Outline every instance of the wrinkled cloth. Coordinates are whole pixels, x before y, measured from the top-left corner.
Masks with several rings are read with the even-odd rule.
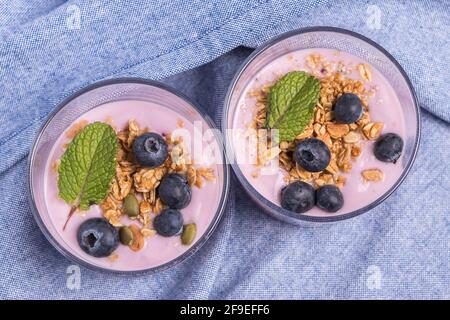
[[[54,0],[0,0],[0,188],[1,203],[0,216],[0,298],[39,299],[302,299],[409,299],[450,298],[450,204],[448,200],[450,188],[450,85],[450,6],[448,1],[385,1],[229,0],[115,1],[85,0],[72,1]],[[365,214],[349,220],[310,228],[293,226],[272,219],[253,203],[233,177],[228,205],[218,229],[202,249],[185,262],[169,270],[154,275],[124,276],[96,272],[80,267],[80,288],[67,285],[73,263],[57,252],[45,238],[32,217],[27,191],[27,158],[31,144],[39,128],[58,102],[77,90],[98,80],[123,76],[133,76],[160,80],[183,92],[203,107],[219,126],[225,92],[235,72],[255,46],[285,31],[315,25],[337,26],[358,32],[376,41],[390,52],[406,70],[416,90],[422,112],[422,138],[416,161],[408,177],[389,199]]]

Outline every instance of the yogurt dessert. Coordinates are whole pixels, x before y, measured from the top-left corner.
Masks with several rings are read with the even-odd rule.
[[[386,78],[373,66],[356,56],[342,51],[324,48],[312,48],[294,51],[280,56],[258,70],[242,90],[228,123],[233,130],[231,142],[237,164],[244,177],[259,194],[274,204],[295,213],[312,216],[327,216],[349,213],[369,205],[385,194],[399,179],[404,170],[403,154],[406,122],[402,107],[394,89]]]
[[[41,219],[53,238],[71,255],[91,266],[118,271],[137,271],[157,268],[185,255],[212,230],[222,210],[225,185],[224,167],[221,161],[211,161],[211,155],[205,157],[203,153],[194,151],[196,143],[200,143],[220,159],[221,151],[216,139],[194,139],[196,130],[202,132],[211,129],[206,121],[198,122],[200,117],[195,109],[187,105],[188,112],[179,113],[173,108],[152,101],[127,99],[108,102],[94,107],[77,118],[55,141],[49,150],[44,166],[42,203],[35,199],[37,207],[42,209]],[[197,114],[196,121],[188,117],[192,114]]]

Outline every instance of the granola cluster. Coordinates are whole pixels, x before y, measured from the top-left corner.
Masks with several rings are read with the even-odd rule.
[[[306,58],[305,66],[311,74],[320,79],[321,87],[319,101],[315,107],[313,119],[301,134],[293,141],[281,141],[279,146],[272,146],[270,139],[263,133],[266,125],[267,103],[267,96],[273,83],[265,84],[260,88],[249,92],[249,96],[256,99],[256,110],[254,120],[251,126],[257,129],[257,140],[267,139],[267,148],[257,151],[257,169],[263,166],[269,161],[279,154],[279,165],[288,173],[285,179],[287,183],[299,180],[311,183],[317,187],[327,184],[332,184],[342,188],[346,181],[345,174],[352,170],[352,164],[361,154],[364,142],[368,140],[376,140],[381,134],[384,125],[380,122],[375,122],[370,119],[368,99],[376,93],[377,87],[368,89],[364,82],[369,83],[373,78],[368,64],[360,64],[356,66],[347,65],[342,62],[328,62],[319,54],[312,54]],[[312,137],[320,139],[328,146],[331,152],[331,161],[327,168],[321,172],[313,173],[307,171],[295,164],[293,160],[293,151],[297,143],[301,140]],[[334,118],[332,107],[337,99],[344,93],[352,93],[360,97],[363,107],[363,115],[356,123],[348,124],[337,123]],[[383,173],[378,169],[370,169],[361,172],[364,181],[382,181]],[[356,80],[345,76],[355,69],[358,71],[364,81]],[[253,173],[254,178],[258,175],[258,169]]]
[[[157,195],[156,189],[165,175],[171,173],[178,173],[186,175],[189,184],[201,188],[205,181],[214,181],[215,177],[213,169],[208,167],[195,167],[191,160],[188,152],[183,143],[182,137],[173,138],[171,134],[164,135],[169,148],[169,154],[164,164],[159,167],[151,169],[146,167],[140,167],[134,160],[132,150],[132,145],[135,138],[144,133],[150,130],[147,128],[140,128],[138,124],[135,120],[130,120],[127,129],[117,132],[117,137],[120,143],[117,156],[116,175],[112,182],[109,194],[100,206],[102,207],[104,217],[113,225],[118,227],[123,225],[122,218],[125,214],[122,209],[125,197],[132,192],[139,201],[139,214],[135,220],[140,223],[141,228],[134,224],[130,226],[136,240],[131,247],[131,249],[137,251],[141,249],[143,245],[143,237],[153,236],[156,232],[151,228],[152,217],[160,213],[164,206],[161,200]]]

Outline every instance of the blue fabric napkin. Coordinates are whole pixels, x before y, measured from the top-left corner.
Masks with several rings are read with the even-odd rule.
[[[450,298],[450,205],[448,200],[450,188],[450,85],[450,10],[448,1],[404,1],[382,0],[360,1],[254,0],[126,1],[0,0],[0,214],[0,298],[127,299],[226,298],[269,299],[300,298],[363,299]],[[234,73],[251,51],[248,47],[254,47],[273,36],[295,28],[315,25],[338,26],[362,33],[385,47],[403,66],[414,84],[422,110],[422,142],[413,169],[401,187],[384,203],[367,213],[351,220],[309,228],[291,226],[268,217],[253,203],[236,181],[232,182],[229,204],[219,228],[201,251],[181,265],[159,274],[136,276],[119,276],[80,269],[80,286],[74,285],[72,275],[78,270],[49,244],[38,228],[29,209],[26,188],[26,160],[32,140],[40,126],[57,103],[76,90],[101,79],[122,76],[134,76],[159,79],[182,91],[203,106],[219,124],[224,94]]]

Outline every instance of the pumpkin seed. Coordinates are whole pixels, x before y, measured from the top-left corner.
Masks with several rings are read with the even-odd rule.
[[[124,226],[120,228],[119,232],[119,236],[120,242],[124,245],[128,246],[132,244],[133,243],[134,237],[133,233],[129,227],[125,226]]]
[[[193,241],[196,235],[196,224],[194,223],[184,225],[181,237],[182,244],[186,245],[190,245]]]
[[[129,194],[125,197],[124,201],[123,206],[124,213],[128,215],[130,217],[137,217],[139,214],[139,202],[135,195],[133,194]]]

